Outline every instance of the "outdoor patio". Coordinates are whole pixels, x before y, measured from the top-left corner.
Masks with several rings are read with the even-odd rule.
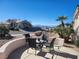
[[[23,46],[19,48],[14,51],[9,55],[7,59],[34,59],[32,58],[37,59],[51,59],[52,55],[54,55],[53,59],[79,59],[79,53],[71,48],[66,47],[62,47],[59,51],[55,46],[55,51],[51,51],[53,52],[51,54],[47,52],[43,52],[37,51],[37,55],[34,54],[34,50],[30,49],[30,51],[31,52],[27,53],[27,46]]]

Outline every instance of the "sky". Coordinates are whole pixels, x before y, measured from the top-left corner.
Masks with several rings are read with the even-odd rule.
[[[63,15],[68,17],[68,18],[65,22],[71,23],[69,22],[73,21],[73,17],[76,7],[76,6],[79,2],[79,0],[0,0],[0,22],[3,22],[7,20],[8,19],[17,19],[26,20],[30,21],[33,25],[40,25],[51,26],[55,26],[61,23],[57,21],[56,20],[58,16],[63,16]]]

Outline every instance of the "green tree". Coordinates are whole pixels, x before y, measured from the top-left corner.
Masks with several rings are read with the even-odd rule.
[[[60,21],[63,28],[64,28],[64,20],[68,19],[67,18],[67,16],[59,16],[57,19],[57,21]]]
[[[65,42],[68,42],[70,38],[70,35],[75,33],[73,29],[73,24],[71,23],[72,24],[66,23],[65,32],[64,30],[65,36],[64,34],[65,38]]]
[[[60,37],[64,38],[64,34],[65,28],[64,20],[68,19],[67,18],[67,16],[59,16],[56,20],[61,22],[61,24],[57,26],[56,31],[57,29],[57,31],[60,36]]]
[[[65,42],[68,42],[70,38],[70,36],[73,32],[74,34],[73,26],[73,22],[71,23],[64,23],[64,20],[68,19],[67,18],[67,16],[62,16],[58,17],[57,21],[61,21],[61,24],[56,27],[55,30],[59,35],[60,37],[65,39]]]
[[[59,25],[55,28],[54,27],[54,31],[56,31],[59,35],[60,37],[65,39],[65,42],[69,42],[70,36],[70,35],[74,33],[73,27],[70,25],[72,24],[66,23],[64,28],[62,30],[61,26],[63,26],[61,24]]]
[[[3,38],[7,36],[5,35],[9,35],[9,30],[4,24],[0,24],[0,38]]]

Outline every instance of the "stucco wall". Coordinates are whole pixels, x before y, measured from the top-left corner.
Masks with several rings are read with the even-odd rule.
[[[79,16],[78,19],[74,19],[74,27],[73,25],[75,31],[79,26]]]
[[[15,39],[11,41],[10,41],[3,45],[0,49],[0,59],[7,59],[8,55],[17,48],[22,46],[26,44],[25,39],[25,37],[20,37],[22,38]]]

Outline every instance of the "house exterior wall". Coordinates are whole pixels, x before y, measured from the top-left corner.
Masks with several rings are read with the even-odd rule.
[[[79,28],[79,15],[77,19],[75,17],[74,22],[74,29],[76,32],[77,28],[79,31],[78,26]]]
[[[78,5],[74,14],[74,22],[73,29],[76,31],[74,32],[79,32],[79,7]]]
[[[79,5],[78,5],[74,14],[74,23],[73,28],[75,32],[73,40],[74,39],[79,40]]]

